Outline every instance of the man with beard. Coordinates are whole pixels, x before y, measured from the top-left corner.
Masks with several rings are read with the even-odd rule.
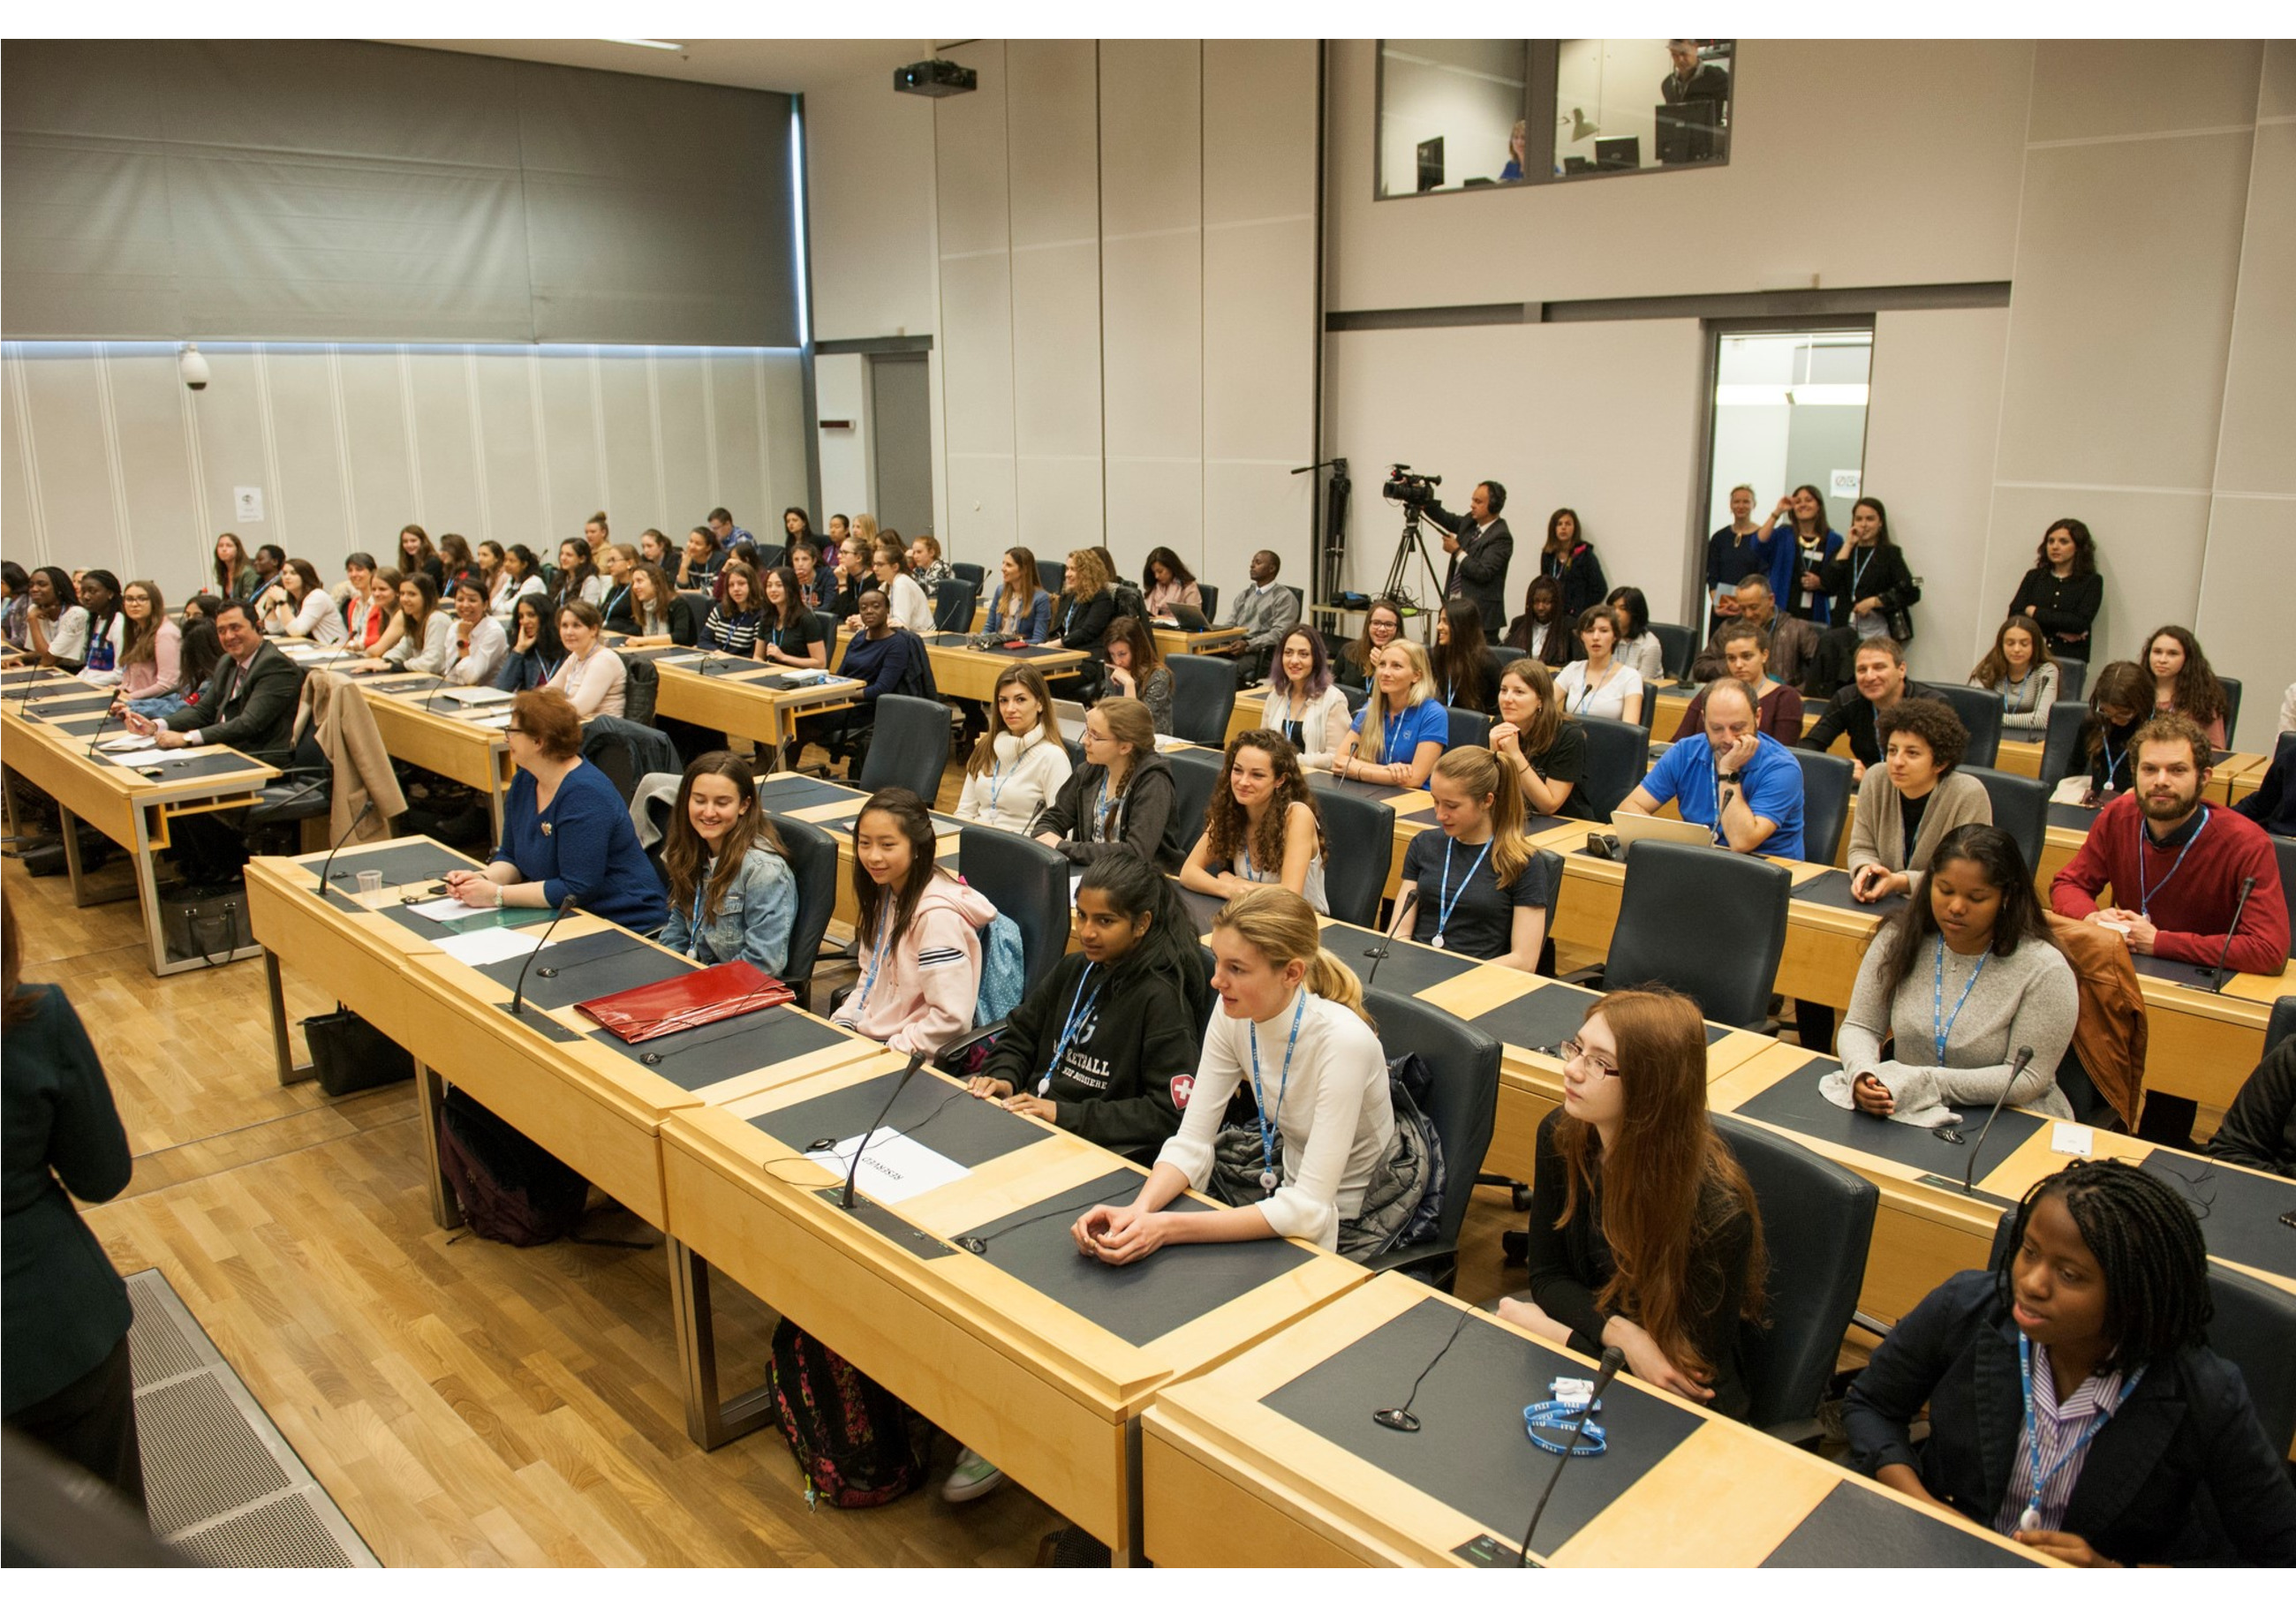
[[[2210,775],[2210,748],[2205,732],[2185,717],[2169,713],[2152,719],[2134,734],[2136,785],[2099,811],[2082,849],[2053,880],[2050,904],[2061,915],[2120,929],[2134,951],[2205,967],[2216,964],[2246,878],[2255,878],[2226,962],[2233,970],[2278,976],[2285,964],[2289,928],[2283,889],[2271,841],[2262,830],[2236,813],[2200,801]],[[2097,897],[2109,884],[2114,904],[2100,906]]]

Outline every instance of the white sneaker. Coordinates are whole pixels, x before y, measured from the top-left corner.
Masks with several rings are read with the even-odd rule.
[[[969,1447],[962,1447],[955,1468],[940,1488],[939,1494],[944,1500],[953,1504],[969,1502],[993,1492],[1005,1482],[1006,1475]]]

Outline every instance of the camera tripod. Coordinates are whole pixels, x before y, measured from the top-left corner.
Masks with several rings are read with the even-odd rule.
[[[1380,595],[1395,597],[1407,603],[1414,612],[1426,613],[1428,608],[1409,587],[1410,560],[1415,553],[1433,585],[1433,593],[1439,609],[1444,590],[1443,581],[1425,547],[1422,529],[1422,508],[1415,504],[1406,504],[1404,514],[1404,527]]]

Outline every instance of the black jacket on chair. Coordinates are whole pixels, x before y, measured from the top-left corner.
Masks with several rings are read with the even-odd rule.
[[[1432,521],[1457,539],[1461,550],[1450,557],[1445,574],[1445,596],[1460,595],[1474,603],[1480,612],[1487,640],[1501,640],[1507,627],[1505,580],[1513,549],[1513,537],[1504,517],[1495,518],[1487,529],[1478,530],[1471,515],[1452,513],[1433,504],[1426,511]]]
[[[291,750],[292,725],[299,698],[303,672],[267,641],[260,645],[243,673],[234,659],[224,657],[193,702],[167,717],[167,726],[178,732],[202,731],[202,744],[232,747],[252,759],[283,766]]]
[[[2090,1445],[2062,1524],[2103,1556],[2121,1564],[2236,1561],[2251,1566],[2296,1566],[2296,1494],[2282,1464],[2283,1450],[2267,1443],[2238,1369],[2202,1346],[2152,1363],[2135,1392]],[[2023,1418],[2018,1333],[1992,1271],[1958,1273],[1930,1294],[1896,1326],[1849,1391],[1842,1414],[1855,1467],[1869,1474],[1891,1464],[1914,1467],[1928,1491],[1988,1528],[2005,1501]],[[1917,1451],[1906,1426],[1926,1400],[1931,1432]]]

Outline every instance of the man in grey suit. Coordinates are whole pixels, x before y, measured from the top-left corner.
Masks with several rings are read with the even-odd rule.
[[[1225,651],[1238,659],[1240,682],[1248,685],[1260,678],[1271,656],[1300,618],[1300,603],[1289,588],[1277,584],[1281,559],[1274,551],[1263,549],[1253,555],[1249,567],[1251,583],[1231,599],[1231,611],[1226,626],[1244,627],[1248,635]]]
[[[1441,546],[1450,557],[1444,585],[1445,598],[1463,597],[1475,603],[1481,615],[1487,640],[1494,644],[1503,639],[1508,621],[1505,582],[1513,551],[1513,537],[1501,514],[1506,495],[1504,485],[1486,480],[1474,487],[1469,509],[1464,514],[1452,514],[1437,504],[1429,504],[1426,515],[1444,531]]]

